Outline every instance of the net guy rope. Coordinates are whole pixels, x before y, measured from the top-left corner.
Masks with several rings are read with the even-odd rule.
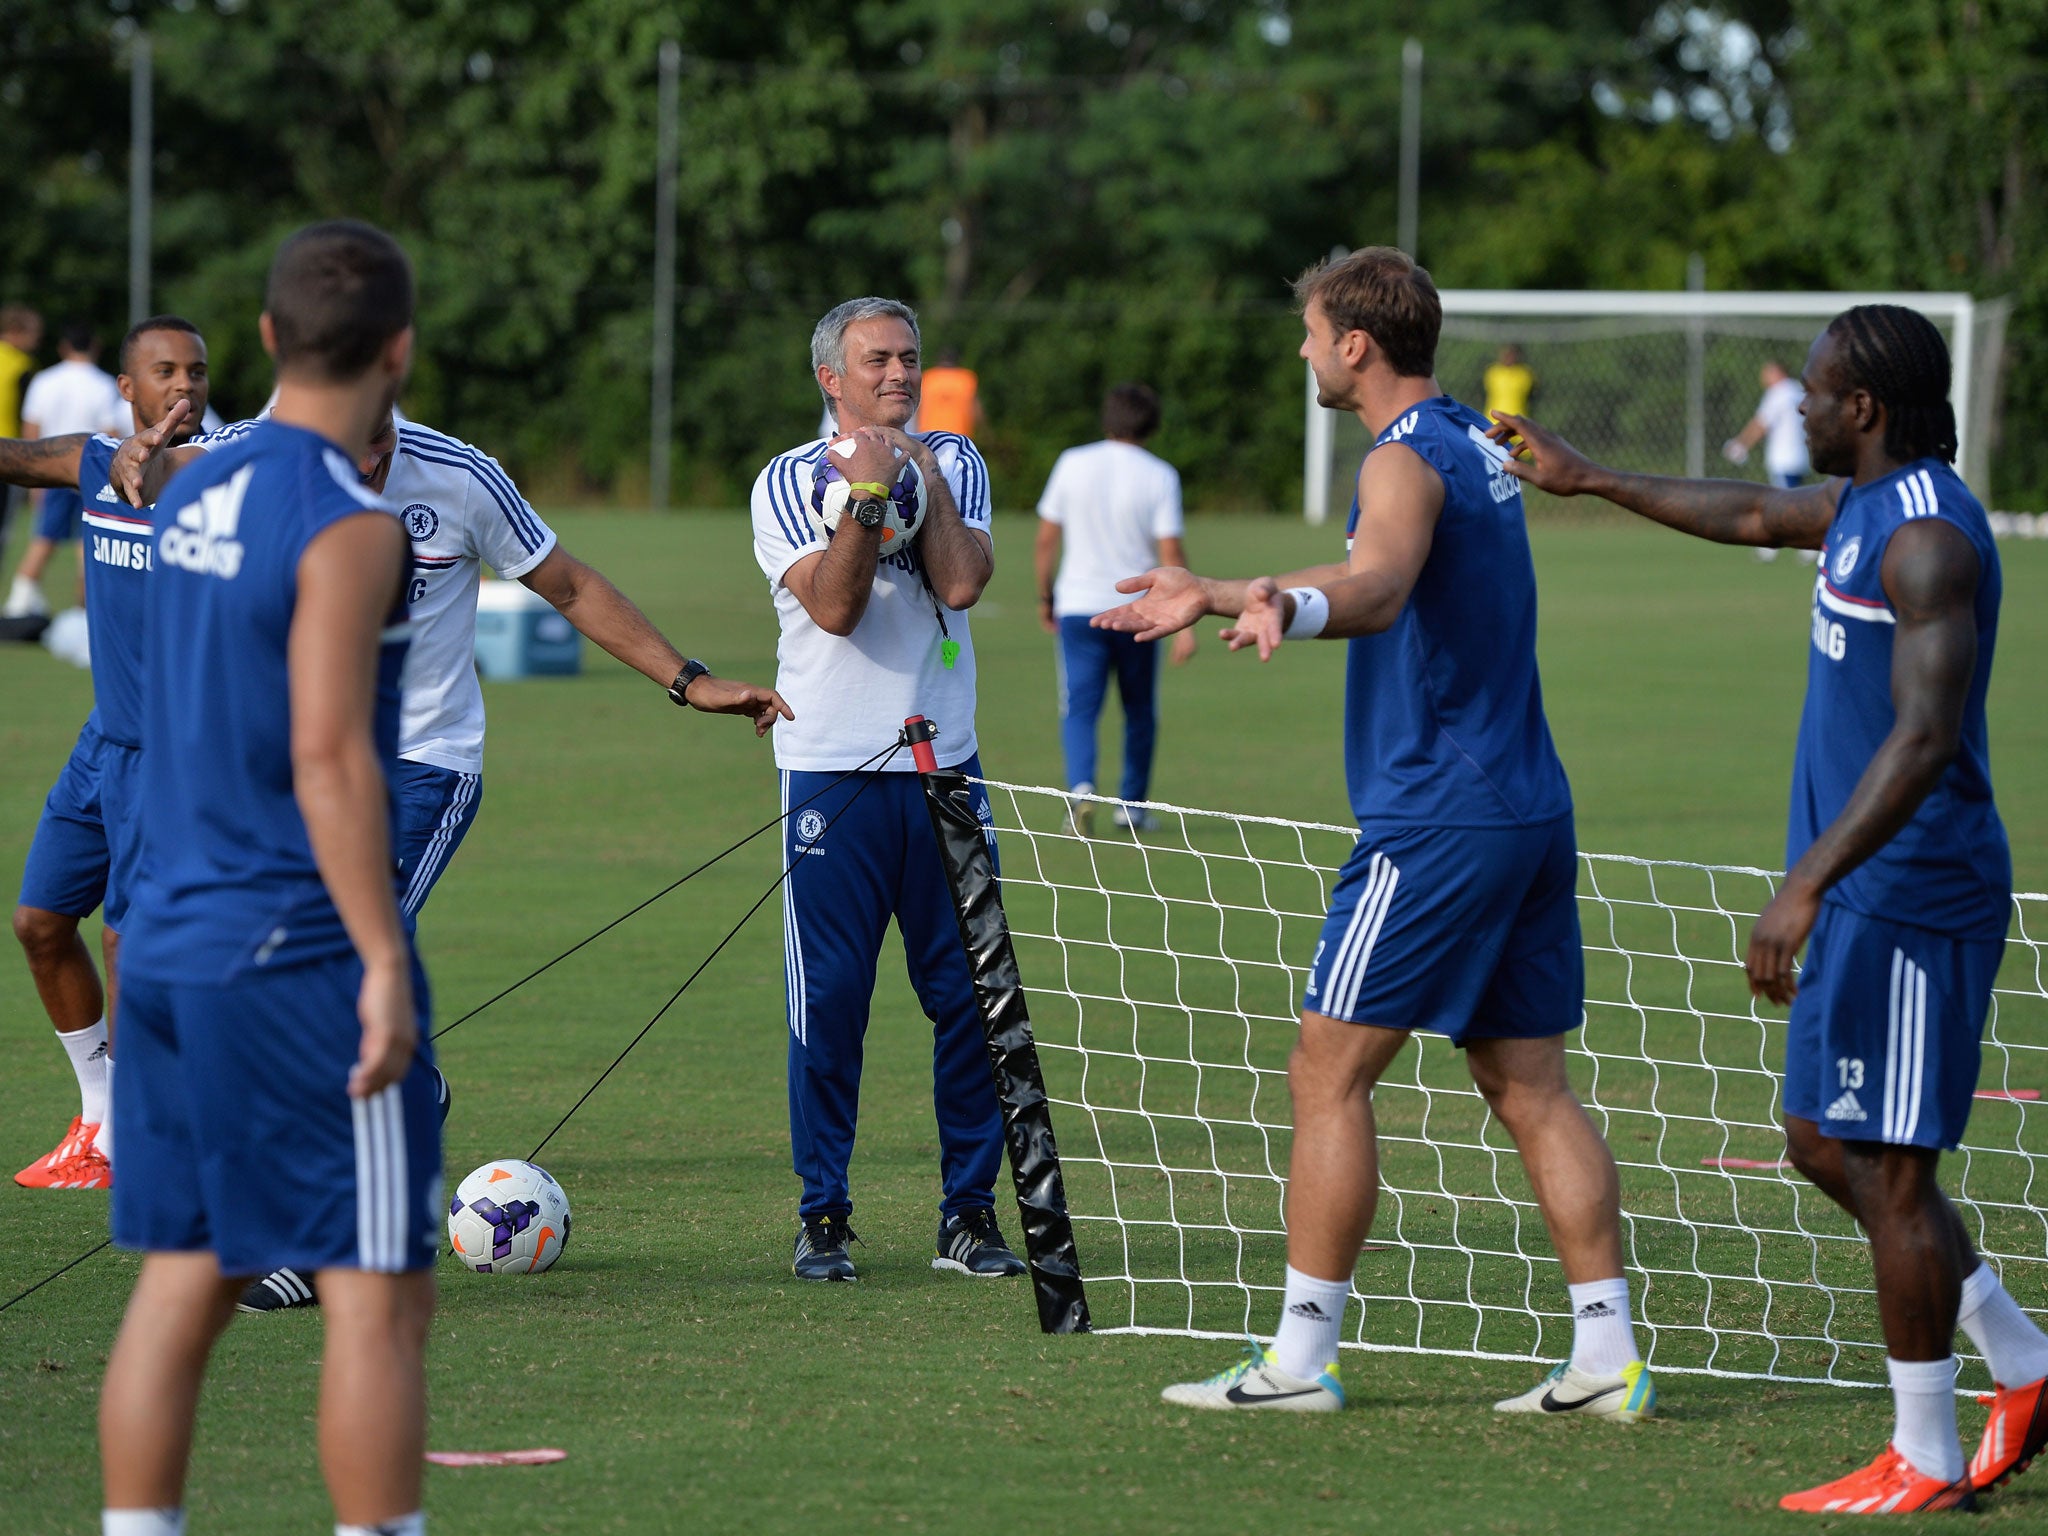
[[[1329,891],[1357,828],[1150,805],[1152,831],[1081,838],[1058,790],[987,781],[1003,860],[1002,891],[1049,1094],[1059,1116],[1068,1204],[1101,1329],[1233,1338],[1269,1325],[1280,1296],[1290,1115],[1285,1068]],[[1579,894],[1589,984],[1584,1025],[1569,1041],[1574,1082],[1613,1146],[1622,1181],[1626,1252],[1648,1356],[1658,1370],[1866,1386],[1886,1379],[1866,1246],[1851,1221],[1785,1164],[1779,1090],[1786,1022],[1750,1000],[1741,962],[1749,927],[1780,877],[1761,870],[1582,853]],[[1385,1186],[1372,1240],[1356,1271],[1347,1345],[1512,1360],[1559,1360],[1569,1349],[1564,1287],[1512,1143],[1490,1118],[1449,1042],[1420,1032],[1375,1093]],[[2048,1288],[2048,976],[2048,895],[2017,896],[1968,1139],[1941,1172],[1974,1241],[2022,1304],[2040,1308]]]
[[[506,998],[560,963],[743,847],[850,778],[886,762],[904,747],[900,740],[876,752],[868,760],[744,836],[448,1024],[429,1037],[436,1040]],[[711,951],[683,983],[536,1146],[529,1159],[534,1158],[673,1005],[785,879],[789,871],[785,868],[770,888]],[[112,1239],[105,1239],[1,1303],[0,1314],[108,1247]]]

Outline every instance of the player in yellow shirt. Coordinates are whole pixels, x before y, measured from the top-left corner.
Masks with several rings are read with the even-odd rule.
[[[1534,374],[1523,361],[1518,347],[1509,343],[1500,349],[1496,362],[1485,370],[1483,377],[1485,413],[1490,420],[1497,420],[1502,414],[1526,415],[1537,382]]]
[[[35,368],[34,353],[41,342],[43,326],[38,312],[24,305],[10,304],[0,307],[0,439],[21,437],[20,409],[27,377]],[[4,552],[8,527],[16,502],[23,494],[14,486],[0,487],[0,552]]]

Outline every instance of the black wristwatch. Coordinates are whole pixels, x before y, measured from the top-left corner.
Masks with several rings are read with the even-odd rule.
[[[686,689],[697,679],[710,673],[710,669],[698,659],[687,659],[683,667],[667,690],[669,696],[676,705],[687,707]]]
[[[850,499],[846,505],[846,509],[860,526],[871,530],[881,526],[887,510],[887,503],[879,499]]]

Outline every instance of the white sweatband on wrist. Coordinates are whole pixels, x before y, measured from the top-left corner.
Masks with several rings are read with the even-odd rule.
[[[1313,638],[1321,634],[1327,623],[1329,614],[1329,600],[1321,589],[1310,587],[1287,589],[1286,594],[1295,600],[1295,614],[1284,630],[1284,638],[1290,640]]]

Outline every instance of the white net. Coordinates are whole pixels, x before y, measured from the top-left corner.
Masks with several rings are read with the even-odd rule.
[[[1047,1081],[1083,1271],[1098,1327],[1224,1336],[1271,1329],[1281,1292],[1290,1113],[1285,1074],[1305,976],[1333,882],[1357,829],[1155,806],[1142,836],[1109,825],[1111,801],[1095,807],[1095,837],[1076,835],[1061,792],[992,782],[1005,901]],[[1851,1221],[1782,1162],[1779,1092],[1785,1021],[1752,1005],[1740,963],[1749,925],[1778,879],[1769,872],[1583,853],[1579,894],[1587,964],[1586,1022],[1569,1044],[1574,1081],[1611,1143],[1621,1172],[1626,1251],[1647,1358],[1659,1369],[1863,1385],[1886,1379],[1867,1251]],[[1375,1093],[1385,1191],[1345,1324],[1350,1346],[1554,1361],[1570,1352],[1565,1288],[1516,1154],[1445,1039],[1419,1033]],[[1981,1083],[1966,1145],[1943,1163],[1942,1176],[1977,1244],[2024,1306],[2048,1298],[2048,1070],[2048,896],[2019,896],[1987,1034]]]

